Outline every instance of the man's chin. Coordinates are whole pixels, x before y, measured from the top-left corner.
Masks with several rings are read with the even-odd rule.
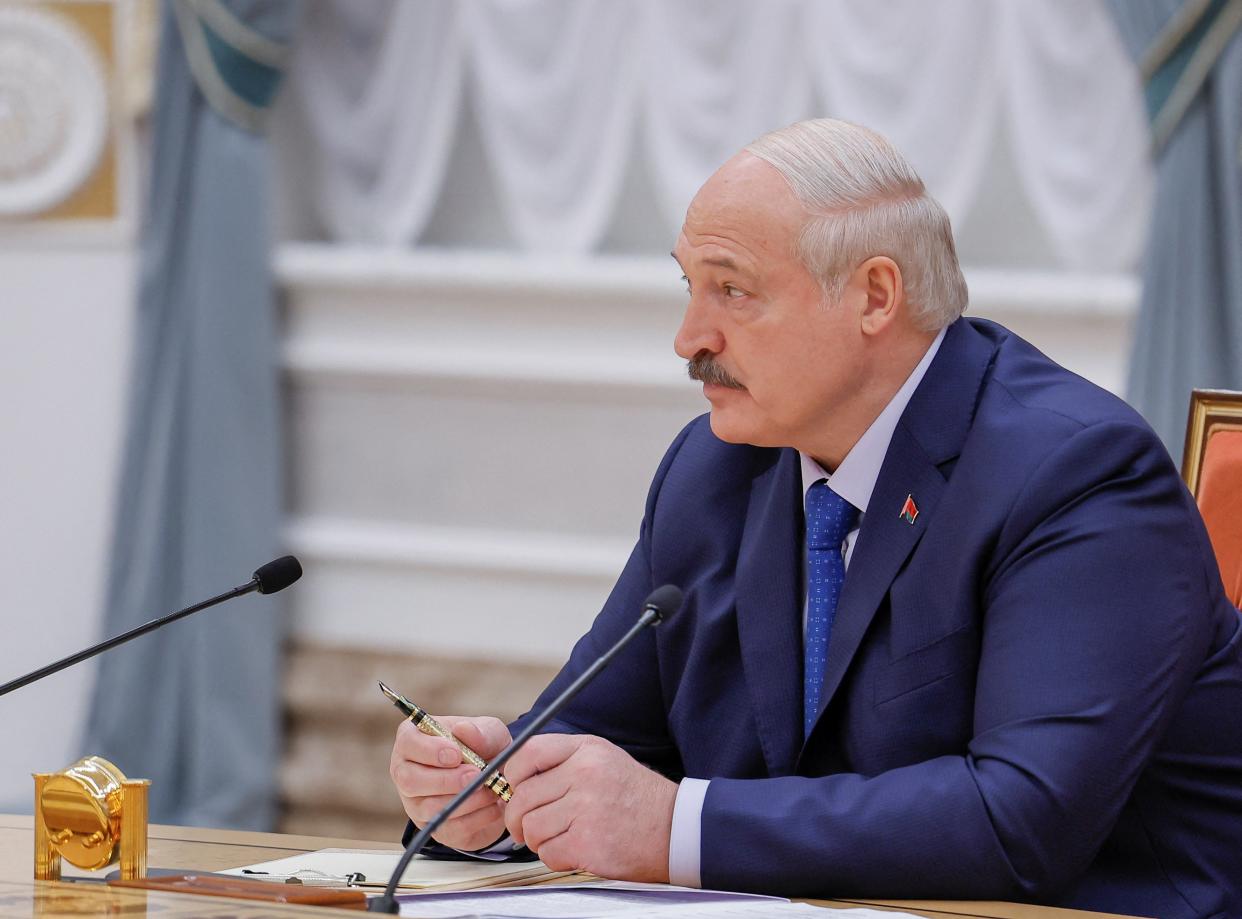
[[[727,443],[756,445],[755,439],[757,432],[753,425],[747,424],[737,417],[737,413],[714,407],[710,410],[709,421],[713,433],[718,439]]]

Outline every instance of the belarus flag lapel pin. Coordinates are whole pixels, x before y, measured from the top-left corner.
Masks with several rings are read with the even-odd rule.
[[[903,505],[899,516],[909,524],[913,525],[919,513],[917,506],[911,495],[908,495]]]

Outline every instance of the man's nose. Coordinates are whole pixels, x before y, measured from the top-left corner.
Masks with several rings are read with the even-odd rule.
[[[707,309],[692,296],[687,306],[683,320],[674,340],[674,350],[681,358],[688,360],[705,351],[712,354],[719,354],[723,348],[723,337],[715,324],[711,322]]]

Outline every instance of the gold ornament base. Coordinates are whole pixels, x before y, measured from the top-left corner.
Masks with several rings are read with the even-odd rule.
[[[119,862],[121,879],[132,880],[146,878],[148,839],[148,796],[150,781],[145,779],[128,779],[120,769],[103,757],[87,756],[58,773],[35,773],[34,835],[34,880],[57,880],[61,877],[61,858],[84,870],[98,870]]]

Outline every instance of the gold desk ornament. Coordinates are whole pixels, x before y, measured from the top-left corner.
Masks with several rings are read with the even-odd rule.
[[[118,767],[102,757],[88,755],[58,773],[34,773],[35,880],[59,880],[61,871],[61,857],[83,870],[95,870],[107,867],[119,861],[122,880],[146,878],[149,779],[127,779]]]

